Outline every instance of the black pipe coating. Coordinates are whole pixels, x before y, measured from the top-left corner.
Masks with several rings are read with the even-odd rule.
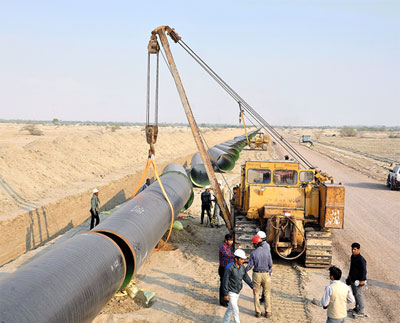
[[[0,283],[0,322],[14,323],[35,322],[90,322],[105,305],[120,287],[124,279],[126,267],[124,258],[121,249],[111,239],[95,233],[84,233],[76,236],[66,241],[42,256],[25,265],[9,276]]]

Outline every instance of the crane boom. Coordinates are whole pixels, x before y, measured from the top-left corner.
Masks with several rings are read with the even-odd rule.
[[[154,35],[158,34],[167,58],[169,66],[177,88],[183,107],[185,112],[197,146],[203,161],[212,188],[226,224],[229,230],[233,230],[233,221],[228,207],[223,196],[219,186],[205,146],[200,134],[199,129],[195,120],[187,97],[170,48],[166,33],[176,42],[180,41],[180,36],[171,28],[168,26],[161,26],[152,31],[152,36],[154,40]]]

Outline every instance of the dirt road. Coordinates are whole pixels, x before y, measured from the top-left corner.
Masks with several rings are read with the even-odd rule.
[[[345,185],[346,191],[345,220],[345,230],[335,230],[333,236],[334,252],[333,263],[341,268],[346,276],[349,268],[350,247],[351,243],[356,241],[361,244],[361,253],[367,259],[368,279],[369,287],[365,294],[367,299],[367,312],[370,317],[367,321],[374,322],[399,322],[400,308],[394,304],[400,304],[400,279],[399,275],[400,251],[398,247],[400,243],[400,226],[399,222],[400,208],[400,191],[391,191],[384,186],[384,182],[377,182],[358,172],[334,161],[308,148],[294,144],[297,149],[317,168],[327,172],[334,177],[336,182],[340,182]],[[311,271],[310,275],[318,276],[323,273],[319,271]]]

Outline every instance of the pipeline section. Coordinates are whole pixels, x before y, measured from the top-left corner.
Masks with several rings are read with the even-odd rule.
[[[207,151],[215,171],[226,172],[233,169],[242,149],[247,145],[247,139],[245,135],[235,137],[233,140],[229,140],[212,147]],[[192,157],[190,175],[191,180],[194,185],[199,187],[203,187],[210,184],[210,182],[202,159],[200,153],[197,153]],[[251,139],[258,133],[259,129],[249,132],[248,136]]]
[[[90,232],[77,235],[40,257],[25,265],[0,282],[0,321],[9,323],[40,322],[91,322],[117,291],[128,283],[166,231],[168,230],[171,222],[171,209],[164,196],[158,182],[154,182],[134,198],[121,205],[112,216]],[[164,170],[161,177],[164,188],[174,208],[173,219],[189,203],[193,193],[190,181],[183,167],[177,164],[170,164]]]

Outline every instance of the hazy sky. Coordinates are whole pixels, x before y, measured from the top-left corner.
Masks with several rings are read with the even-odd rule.
[[[147,45],[151,31],[157,26],[168,25],[175,28],[185,42],[272,125],[377,125],[400,126],[400,1],[345,0],[339,1],[254,0],[250,1],[182,1],[83,1],[19,1],[1,0],[0,6],[0,119],[46,119],[145,122]],[[171,47],[197,122],[238,124],[238,106],[179,46],[171,41]],[[173,80],[160,56],[160,122],[187,122]]]

